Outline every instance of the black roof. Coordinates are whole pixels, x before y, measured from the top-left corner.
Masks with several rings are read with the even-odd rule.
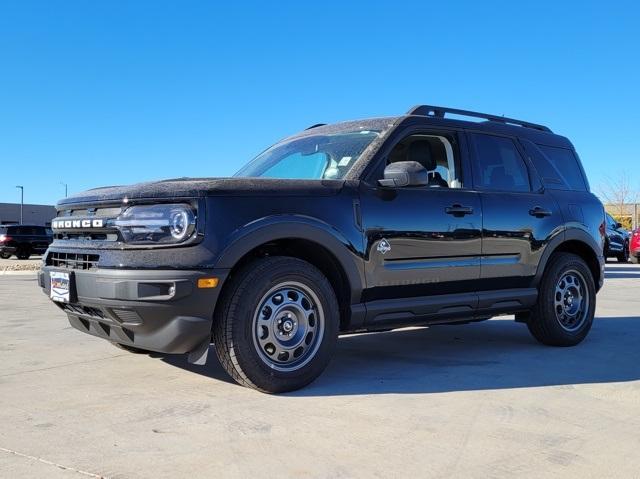
[[[568,148],[573,148],[571,142],[565,137],[555,134],[547,126],[517,119],[465,110],[427,105],[419,105],[412,108],[404,115],[396,117],[374,118],[330,124],[316,124],[289,138],[318,134],[328,134],[340,131],[351,131],[359,129],[383,130],[401,125],[402,123],[415,122],[436,126],[463,129],[491,133],[495,133],[526,138],[538,144]],[[469,117],[485,121],[470,121],[462,119],[447,117],[452,114],[458,117]]]
[[[498,133],[526,138],[536,143],[569,148],[574,148],[567,138],[553,133],[549,127],[539,124],[507,117],[464,110],[427,105],[419,105],[410,109],[404,117],[424,119],[429,124],[467,129],[471,130]],[[483,119],[485,121],[470,121],[453,118],[447,118],[447,114],[459,116]]]

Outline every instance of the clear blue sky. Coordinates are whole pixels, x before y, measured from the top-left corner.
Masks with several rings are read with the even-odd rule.
[[[402,113],[415,103],[428,103],[496,113],[548,124],[554,131],[570,136],[580,153],[593,186],[598,184],[602,175],[626,170],[640,178],[638,150],[640,137],[640,8],[637,2],[536,1],[529,2],[325,1],[320,2],[106,1],[3,1],[0,7],[0,202],[20,201],[15,185],[24,184],[26,203],[52,203],[64,195],[63,180],[72,192],[98,186],[182,176],[228,176],[270,143],[314,123]]]

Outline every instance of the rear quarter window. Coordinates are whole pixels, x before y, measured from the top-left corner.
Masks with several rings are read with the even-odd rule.
[[[586,191],[588,188],[580,166],[579,161],[575,154],[571,149],[535,144],[528,140],[523,140],[522,142],[538,173],[544,186],[550,189],[555,189],[579,191]]]

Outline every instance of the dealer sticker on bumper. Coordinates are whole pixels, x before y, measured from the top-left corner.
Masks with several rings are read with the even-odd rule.
[[[68,303],[70,300],[70,275],[66,272],[49,272],[51,285],[50,292],[50,296],[53,301]]]

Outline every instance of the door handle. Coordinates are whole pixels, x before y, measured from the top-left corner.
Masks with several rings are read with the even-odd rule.
[[[535,207],[529,210],[529,214],[532,216],[539,218],[550,216],[552,215],[552,212],[548,210],[542,208],[538,206]]]
[[[455,204],[445,208],[445,213],[453,215],[457,217],[462,217],[460,216],[468,215],[473,213],[473,208],[468,206],[463,206],[459,204]]]

